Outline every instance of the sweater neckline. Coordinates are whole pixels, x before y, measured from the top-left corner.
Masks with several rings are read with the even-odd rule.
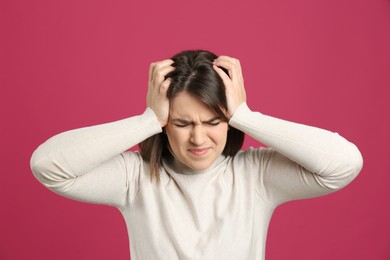
[[[226,155],[220,155],[207,169],[201,170],[194,170],[189,167],[174,157],[172,159],[169,163],[165,162],[163,163],[168,165],[167,166],[173,170],[176,174],[189,175],[197,175],[202,174],[213,171],[216,168],[226,159]]]

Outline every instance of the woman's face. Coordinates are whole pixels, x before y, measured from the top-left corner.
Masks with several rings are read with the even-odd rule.
[[[227,138],[228,124],[213,111],[204,104],[183,90],[173,98],[170,103],[170,111],[168,123],[165,128],[171,149],[176,159],[190,168],[194,170],[202,170],[206,169],[220,156],[224,149]]]

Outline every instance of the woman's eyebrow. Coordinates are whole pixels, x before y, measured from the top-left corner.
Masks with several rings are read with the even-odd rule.
[[[204,123],[209,123],[219,120],[221,120],[221,116],[214,116],[216,117],[209,119],[211,120],[204,121]]]
[[[190,121],[178,118],[174,119],[172,119],[172,122],[176,123],[185,124],[189,124],[193,123],[191,122]]]
[[[183,119],[177,118],[175,118],[173,119],[172,120],[173,123],[187,124],[191,124],[194,122]],[[204,121],[201,122],[203,123],[209,123],[219,120],[221,120],[221,116],[216,116],[208,120]]]

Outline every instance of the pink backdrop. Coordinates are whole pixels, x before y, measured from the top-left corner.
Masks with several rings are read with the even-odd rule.
[[[388,183],[390,179],[388,160],[389,152],[390,22],[390,0],[337,0],[323,1],[301,0],[244,0],[150,1],[104,1],[0,0],[0,7],[1,152],[0,227],[0,259],[58,259],[129,259],[128,240],[124,221],[118,211],[110,207],[80,203],[63,198],[48,191],[35,180],[29,168],[29,159],[34,149],[47,138],[65,130],[119,119],[140,113],[144,110],[148,67],[150,62],[167,58],[182,49],[202,48],[239,58],[243,66],[249,106],[254,110],[293,121],[314,125],[338,132],[358,145],[365,159],[365,163],[362,173],[350,186],[339,192],[325,197],[288,203],[277,209],[271,222],[267,245],[267,260],[290,259],[343,259],[390,259],[390,212]],[[258,144],[247,138],[245,146]]]

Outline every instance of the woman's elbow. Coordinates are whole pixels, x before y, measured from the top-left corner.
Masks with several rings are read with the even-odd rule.
[[[53,178],[50,178],[51,174],[50,173],[50,169],[53,168],[53,161],[51,161],[46,157],[42,156],[38,156],[34,153],[31,158],[30,163],[30,167],[35,178],[44,185],[47,186]]]
[[[351,170],[351,175],[355,176],[353,177],[355,178],[361,171],[363,167],[363,157],[361,153],[358,148],[354,145],[350,152],[348,161],[349,167]]]
[[[342,188],[346,186],[350,183],[358,176],[362,169],[363,165],[363,158],[361,153],[358,148],[354,145],[352,143],[352,147],[343,157],[343,158],[340,163],[339,174],[338,180],[339,185],[338,189]]]
[[[69,181],[72,181],[73,178],[67,174],[61,166],[54,159],[49,156],[45,155],[41,155],[36,152],[32,156],[30,162],[30,166],[34,176],[41,183],[49,189],[58,191],[62,189],[69,184]]]

